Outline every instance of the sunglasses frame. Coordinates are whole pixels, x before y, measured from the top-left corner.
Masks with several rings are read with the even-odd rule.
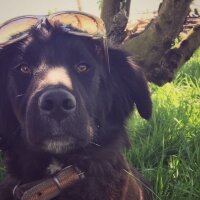
[[[53,22],[58,21],[63,31],[69,34],[86,37],[88,37],[95,40],[102,40],[103,42],[104,51],[109,70],[110,73],[110,67],[108,51],[108,47],[105,27],[103,21],[99,18],[90,14],[84,13],[85,12],[73,11],[61,11],[59,12],[54,13],[47,15],[26,15],[13,18],[0,25],[0,38],[1,36],[1,30],[7,26],[24,19],[35,19],[35,23],[34,23],[21,32],[20,31],[7,36],[9,37],[3,42],[2,43],[0,39],[0,49],[10,44],[14,43],[23,39],[29,36],[31,28],[36,27],[36,29],[40,29],[42,26],[42,24],[46,23],[47,19],[50,24]],[[73,24],[63,24],[61,20],[60,22],[59,19],[55,20],[53,19],[60,16],[58,15],[74,15],[75,17],[80,16],[87,17],[93,20],[95,24],[96,22],[97,31],[95,34],[89,33],[87,31],[76,28],[78,27],[73,27]],[[79,19],[76,20],[79,22]]]
[[[97,33],[93,34],[83,30],[76,28],[78,27],[73,27],[73,24],[62,24],[61,26],[64,31],[70,34],[78,35],[83,36],[90,37],[94,39],[106,38],[106,34],[105,27],[103,21],[99,18],[89,14],[83,12],[75,11],[62,11],[47,15],[27,15],[21,16],[11,19],[0,25],[0,36],[1,34],[1,29],[5,28],[8,25],[12,23],[14,23],[24,19],[31,19],[35,20],[35,23],[26,28],[26,30],[23,30],[20,37],[17,37],[13,39],[11,38],[21,32],[17,32],[7,36],[10,37],[6,40],[2,42],[0,41],[0,47],[2,47],[6,45],[16,41],[22,39],[28,35],[29,30],[33,27],[40,28],[40,25],[46,20],[48,20],[51,24],[51,21],[54,22],[58,20],[59,23],[59,19],[55,20],[54,19],[55,17],[59,17],[59,15],[70,15],[87,17],[91,19],[96,23],[97,27],[98,28]],[[101,32],[102,33],[99,32],[98,34],[99,28]],[[79,21],[78,18],[77,21]]]

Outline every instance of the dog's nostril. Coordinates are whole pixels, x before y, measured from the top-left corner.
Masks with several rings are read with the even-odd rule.
[[[68,99],[64,99],[66,100],[63,100],[62,107],[66,110],[70,109],[69,108],[69,103]]]
[[[49,111],[53,110],[54,106],[54,104],[52,100],[48,99],[46,100],[45,100],[41,106],[43,110]]]
[[[64,99],[66,100],[63,100],[62,106],[64,110],[70,110],[74,108],[75,106],[75,105],[74,101],[73,101],[69,99]]]

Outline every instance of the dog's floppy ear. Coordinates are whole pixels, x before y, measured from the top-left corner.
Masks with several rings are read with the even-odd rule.
[[[114,93],[114,97],[113,101],[115,106],[111,109],[117,114],[113,109],[120,111],[119,115],[126,117],[129,115],[133,108],[134,104],[135,104],[141,117],[148,119],[151,117],[152,108],[152,104],[148,87],[147,82],[145,76],[140,67],[135,64],[130,55],[125,52],[121,50],[115,49],[109,49],[110,63],[110,73],[111,79],[113,83]]]
[[[13,136],[16,132],[17,127],[19,127],[18,122],[15,116],[8,97],[7,91],[8,85],[7,87],[8,81],[8,73],[12,56],[13,56],[13,49],[9,47],[4,49],[0,49],[0,149],[4,149],[8,147],[9,146]]]

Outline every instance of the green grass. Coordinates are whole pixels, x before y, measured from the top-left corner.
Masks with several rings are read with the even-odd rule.
[[[169,200],[200,200],[200,48],[195,54],[185,65],[177,75],[176,81],[167,84],[162,87],[158,87],[151,85],[153,104],[153,114],[151,120],[147,122],[139,117],[138,113],[134,113],[128,122],[128,130],[133,144],[131,149],[126,154],[129,161],[131,163],[139,169],[152,183],[154,192],[155,192],[154,199]]]
[[[2,159],[2,155],[1,157],[0,155],[0,182],[3,178],[5,173],[5,169],[2,163],[3,163]],[[1,155],[1,152],[0,154]]]

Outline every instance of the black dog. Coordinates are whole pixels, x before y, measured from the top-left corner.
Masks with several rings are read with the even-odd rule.
[[[38,199],[71,200],[134,200],[151,199],[146,181],[134,170],[130,168],[122,153],[123,149],[129,146],[129,140],[124,125],[135,105],[143,118],[148,119],[151,114],[151,101],[145,77],[139,68],[131,61],[131,57],[121,50],[109,48],[110,69],[106,63],[103,54],[103,49],[97,42],[87,37],[83,37],[65,33],[58,25],[50,26],[48,23],[46,28],[30,30],[29,36],[2,48],[0,52],[0,133],[7,172],[7,176],[0,186],[0,200],[8,200],[21,199],[23,195],[38,195]],[[55,192],[34,188],[30,193],[30,189],[41,184],[48,188],[52,187]],[[24,196],[23,199],[32,199]]]

